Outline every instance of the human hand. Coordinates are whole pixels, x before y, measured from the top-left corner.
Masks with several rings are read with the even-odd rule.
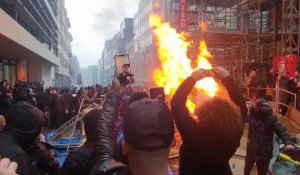
[[[214,67],[213,70],[215,74],[216,78],[223,79],[230,76],[230,75],[229,71],[224,68],[220,66],[216,67]]]
[[[6,121],[4,117],[5,116],[0,115],[0,130],[1,130],[5,127],[6,123]]]
[[[9,159],[5,158],[1,160],[0,161],[0,175],[17,175],[16,171],[18,166],[17,163],[13,162],[12,163]]]
[[[190,76],[196,80],[197,81],[201,80],[202,79],[208,75],[208,70],[201,68],[193,72]]]
[[[285,146],[286,149],[291,150],[295,148],[295,146],[290,144],[289,144]]]
[[[122,86],[120,82],[118,79],[118,78],[115,77],[112,82],[112,91],[113,91],[117,93],[122,96],[125,92],[126,88],[123,84]]]

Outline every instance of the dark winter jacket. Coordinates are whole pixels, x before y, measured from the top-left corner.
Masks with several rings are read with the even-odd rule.
[[[69,110],[70,113],[74,108],[73,103],[73,98],[72,94],[63,94],[60,98],[61,100],[63,111],[67,109]]]
[[[83,146],[73,151],[69,154],[62,167],[59,174],[62,175],[88,175],[92,169],[96,162],[95,158],[94,157],[94,153],[95,147],[94,143],[85,143]]]
[[[255,151],[257,155],[266,155],[271,156],[273,148],[273,135],[274,131],[275,133],[286,145],[289,144],[294,144],[293,140],[289,137],[280,123],[277,119],[272,113],[272,109],[271,108],[263,111],[250,110],[250,111],[247,118],[249,125],[248,143],[248,147]]]
[[[8,132],[2,131],[0,134],[0,156],[4,158],[9,158],[10,160],[18,163],[18,168],[17,173],[19,173],[21,175],[32,175],[36,174],[34,172],[33,164],[32,166],[31,161],[25,152],[23,148],[22,148],[14,137],[13,134]]]
[[[176,125],[181,135],[183,142],[180,152],[180,175],[228,175],[232,174],[229,164],[229,160],[239,146],[239,141],[242,135],[241,132],[236,139],[236,143],[230,143],[230,145],[227,144],[227,149],[222,149],[221,145],[217,145],[218,141],[206,137],[208,137],[202,129],[198,127],[197,121],[192,118],[189,113],[186,107],[186,104],[188,96],[196,84],[196,80],[190,77],[189,77],[180,85],[175,94],[172,100],[171,105],[171,110],[174,118],[176,122]],[[239,89],[236,85],[231,77],[228,77],[222,80],[223,85],[225,86],[232,101],[236,104],[241,108],[242,117],[246,118],[247,111],[246,104]]]
[[[62,116],[62,109],[59,96],[57,95],[53,96],[51,96],[50,107],[50,128],[58,128],[62,123],[61,124],[62,119],[61,114]]]
[[[57,175],[59,170],[59,162],[55,159],[54,154],[54,149],[50,144],[36,140],[36,141],[31,147],[28,154],[34,167],[36,175],[46,175],[44,174],[53,175]]]
[[[17,173],[21,175],[35,175],[34,169],[30,159],[29,158],[26,153],[34,142],[41,131],[45,123],[45,119],[42,112],[35,107],[25,102],[19,102],[13,105],[13,110],[9,111],[6,118],[7,120],[7,124],[4,129],[0,133],[0,157],[8,158],[12,161],[18,163]]]
[[[11,111],[12,105],[12,101],[11,97],[8,96],[4,94],[0,96],[0,115],[6,116],[6,114],[10,109]]]
[[[60,175],[81,175],[85,174],[88,175],[91,171],[96,162],[96,157],[94,153],[97,148],[95,145],[95,141],[97,136],[96,132],[96,128],[97,120],[101,114],[101,110],[99,109],[94,109],[89,112],[86,115],[84,119],[84,128],[87,140],[87,142],[81,147],[72,151],[68,156],[61,169]]]
[[[130,175],[127,167],[121,163],[113,160],[115,153],[115,144],[114,127],[117,117],[118,109],[120,105],[121,101],[120,96],[116,93],[112,92],[108,94],[108,95],[104,103],[102,110],[101,117],[98,118],[97,123],[97,129],[96,148],[97,148],[95,152],[97,157],[97,163],[92,170],[91,175]]]
[[[38,94],[37,97],[37,107],[44,112],[49,111],[50,102],[51,98],[50,100],[50,94],[49,94],[46,92],[42,92]]]
[[[95,154],[96,152],[97,159],[100,161],[109,159],[113,158],[113,157],[115,153],[115,137],[113,133],[114,133],[114,125],[117,119],[117,115],[121,100],[120,96],[118,94],[111,92],[107,97],[103,106],[102,110],[101,117],[98,118],[97,123],[97,128],[96,133],[97,131],[96,146],[97,148]]]

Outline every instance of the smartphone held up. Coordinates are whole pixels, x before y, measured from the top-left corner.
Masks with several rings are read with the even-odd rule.
[[[115,61],[115,67],[118,79],[119,79],[121,85],[126,85],[134,83],[134,74],[131,73],[130,65],[130,61],[128,53],[123,55],[115,55],[114,59]]]
[[[162,87],[158,87],[154,88],[151,88],[150,91],[150,98],[153,99],[158,99],[163,101],[167,100],[165,99],[165,95],[164,88]]]

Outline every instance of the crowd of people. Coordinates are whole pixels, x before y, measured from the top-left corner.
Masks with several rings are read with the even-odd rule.
[[[172,175],[169,164],[169,155],[176,127],[182,138],[182,144],[180,150],[179,175],[231,175],[232,173],[229,161],[239,147],[244,128],[244,123],[249,123],[249,131],[247,153],[245,165],[245,175],[249,175],[254,163],[256,162],[259,175],[266,175],[273,147],[272,140],[274,131],[289,150],[294,148],[295,141],[289,137],[274,115],[266,100],[256,96],[255,103],[248,109],[242,92],[231,77],[228,71],[222,67],[215,67],[213,70],[215,78],[219,80],[227,92],[230,99],[225,99],[218,97],[203,99],[192,117],[186,106],[187,100],[197,81],[209,76],[209,70],[200,69],[192,73],[178,88],[169,104],[157,98],[150,98],[147,92],[128,92],[126,85],[132,81],[130,76],[122,81],[115,75],[110,89],[106,96],[101,110],[95,109],[89,112],[84,119],[84,127],[87,140],[83,146],[70,152],[61,169],[51,153],[45,151],[41,145],[41,134],[47,125],[47,119],[45,115],[45,110],[50,109],[50,125],[55,127],[58,123],[51,123],[51,112],[59,115],[60,111],[65,115],[77,110],[78,102],[65,104],[63,99],[71,99],[68,89],[59,97],[57,91],[53,88],[46,94],[51,96],[50,106],[46,105],[39,105],[39,99],[36,106],[24,99],[17,102],[11,102],[10,107],[3,112],[6,123],[0,134],[0,156],[5,159],[0,162],[0,175],[16,174],[25,175],[39,174],[82,175]],[[3,86],[2,95],[10,97],[9,86]],[[88,97],[95,98],[101,93],[95,89]],[[57,109],[51,104],[59,104],[64,110]],[[85,92],[81,90],[78,98],[83,97]]]
[[[84,99],[92,102],[96,99],[100,99],[101,95],[105,92],[105,88],[98,85],[92,87],[80,88],[76,93],[76,88],[66,88],[59,91],[57,88],[51,87],[44,89],[43,83],[35,82],[17,81],[13,87],[11,85],[7,80],[1,82],[0,87],[0,115],[4,116],[12,108],[14,103],[21,101],[25,101],[35,106],[39,109],[44,112],[47,117],[47,129],[56,129],[75,115],[78,111],[80,107],[82,100]]]
[[[263,81],[257,74],[257,70],[251,70],[249,75],[246,80],[246,87],[249,88],[248,95],[248,99],[265,98],[270,101],[276,101],[276,92],[275,87],[276,89],[276,84],[278,84],[279,92],[279,102],[283,105],[280,105],[280,112],[284,115],[285,115],[287,111],[287,107],[285,105],[295,104],[296,108],[300,111],[300,78],[299,73],[297,70],[292,76],[289,72],[285,71],[277,72],[273,70],[275,69],[271,69],[267,77],[267,81]],[[296,96],[296,103],[295,101],[295,94]]]

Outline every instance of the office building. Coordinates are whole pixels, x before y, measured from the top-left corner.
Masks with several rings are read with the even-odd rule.
[[[133,36],[133,19],[131,18],[126,18],[121,22],[120,27],[120,32],[116,33],[111,40],[107,40],[105,43],[105,46],[102,52],[100,60],[98,62],[99,81],[100,85],[105,86],[109,85],[109,84],[112,80],[113,75],[115,68],[114,56],[118,54],[127,54],[126,48],[129,46],[132,40]]]
[[[17,0],[13,1],[9,0],[0,0],[0,23],[2,24],[0,28],[0,81],[5,79],[13,84],[16,80],[35,81],[44,81],[44,86],[53,86],[62,87],[70,84],[69,63],[69,59],[71,55],[71,49],[70,42],[72,41],[72,37],[68,30],[70,28],[70,24],[64,4],[64,0]]]

